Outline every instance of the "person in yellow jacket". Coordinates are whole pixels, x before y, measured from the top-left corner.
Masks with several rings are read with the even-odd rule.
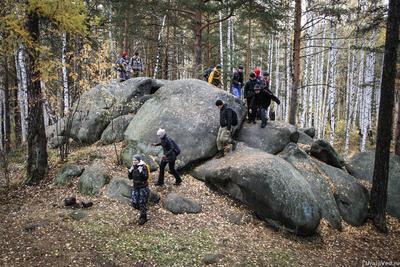
[[[219,63],[214,69],[209,76],[208,81],[208,83],[220,88],[221,88],[222,84],[222,79],[221,66]]]

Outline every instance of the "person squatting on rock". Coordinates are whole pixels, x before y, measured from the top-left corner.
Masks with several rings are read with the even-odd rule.
[[[278,105],[280,104],[280,100],[268,89],[266,89],[262,90],[260,85],[256,84],[254,88],[255,93],[250,103],[250,121],[254,123],[255,123],[256,118],[258,112],[262,121],[261,128],[263,128],[266,126],[267,122],[267,110],[271,103],[271,100],[275,101]]]
[[[254,88],[257,83],[255,73],[251,72],[249,81],[247,81],[244,87],[244,98],[246,99],[247,109],[248,118],[248,122],[251,122],[250,117],[250,111],[249,113],[250,107],[250,103],[254,95]]]
[[[221,100],[217,100],[216,105],[220,110],[220,125],[216,141],[218,150],[217,155],[216,153],[216,158],[220,158],[224,156],[224,147],[228,144],[232,144],[232,151],[236,149],[237,142],[232,139],[233,132],[233,127],[237,125],[237,117],[236,113]]]
[[[140,212],[139,221],[138,220],[139,225],[143,225],[147,220],[147,204],[150,192],[148,185],[149,172],[150,172],[146,164],[142,159],[140,155],[134,155],[132,159],[132,165],[128,172],[128,178],[133,181],[133,188],[131,198],[132,196],[132,205],[135,209],[139,209]]]
[[[241,97],[241,90],[243,86],[243,66],[241,65],[239,65],[238,69],[235,71],[234,71],[232,79],[232,86],[231,91],[232,93],[235,97],[240,99]]]
[[[157,136],[160,138],[160,142],[151,144],[154,146],[162,146],[164,154],[161,161],[160,166],[158,181],[155,186],[164,186],[164,178],[165,168],[168,164],[170,171],[176,179],[174,185],[178,186],[183,182],[178,172],[176,171],[175,166],[176,157],[180,154],[180,150],[179,146],[175,142],[175,141],[168,137],[165,130],[160,128],[157,132]]]
[[[119,77],[119,81],[122,82],[130,78],[130,67],[128,58],[128,54],[125,50],[121,55],[116,61],[115,64],[115,68],[118,73]]]
[[[143,65],[142,60],[140,57],[138,52],[135,52],[134,56],[130,59],[129,64],[131,67],[133,75],[133,77],[138,77],[140,76],[142,71],[143,71]]]
[[[208,83],[213,85],[219,88],[221,88],[222,84],[222,77],[221,68],[222,68],[220,64],[218,64],[210,74],[208,78]]]

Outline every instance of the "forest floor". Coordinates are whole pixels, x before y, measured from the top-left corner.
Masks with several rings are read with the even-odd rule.
[[[11,162],[10,167],[14,184],[10,189],[0,191],[0,266],[179,266],[202,266],[206,262],[216,262],[210,266],[391,266],[400,265],[400,221],[389,217],[389,235],[376,233],[370,222],[361,227],[353,227],[346,225],[341,232],[332,229],[323,221],[316,235],[311,237],[299,237],[281,230],[275,230],[260,220],[244,206],[217,192],[211,190],[203,183],[188,175],[183,175],[184,183],[179,187],[172,186],[173,178],[167,174],[166,181],[167,185],[164,189],[150,188],[160,194],[162,199],[170,192],[176,192],[201,203],[203,210],[198,214],[174,215],[163,208],[162,203],[149,207],[149,221],[143,226],[137,226],[137,211],[128,205],[106,198],[104,191],[96,197],[81,196],[77,189],[77,181],[67,188],[53,186],[52,180],[62,164],[57,162],[56,152],[52,151],[50,155],[50,172],[47,180],[35,187],[16,186],[23,176],[23,161]],[[113,146],[98,147],[92,146],[73,150],[68,161],[84,165],[97,157],[102,159],[113,177],[125,176],[126,169],[115,164]],[[91,200],[95,204],[84,211],[63,208],[63,198],[74,195],[79,200]],[[76,212],[84,213],[84,218],[77,220],[72,218]]]

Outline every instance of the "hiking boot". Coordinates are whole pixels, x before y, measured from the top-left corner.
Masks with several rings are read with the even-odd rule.
[[[235,151],[237,147],[237,141],[232,141],[232,149],[231,147],[232,151]]]
[[[182,183],[182,181],[177,181],[172,185],[176,186],[180,186]]]
[[[252,121],[253,124],[257,124],[256,123],[255,119],[254,121]]]
[[[223,157],[224,155],[224,151],[223,150],[219,150],[216,155],[215,158],[218,159]]]
[[[138,221],[138,224],[141,225],[145,224],[147,221],[147,216],[143,217],[140,217]]]
[[[263,122],[261,125],[261,128],[265,128],[266,127],[266,123]]]

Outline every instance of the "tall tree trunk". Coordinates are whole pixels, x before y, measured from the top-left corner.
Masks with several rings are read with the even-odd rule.
[[[39,59],[38,52],[32,48],[29,54],[28,75],[27,74],[28,88],[28,148],[27,175],[25,181],[26,184],[31,185],[38,183],[43,179],[47,172],[48,167],[47,142],[45,132],[43,116],[42,97],[40,82],[40,74],[37,68],[38,60]],[[33,44],[38,44],[39,36],[39,19],[38,15],[35,11],[31,11],[28,14],[27,25],[27,29],[29,33]]]
[[[153,79],[155,79],[157,75],[159,66],[162,43],[162,40],[163,32],[165,24],[166,19],[166,15],[165,14],[162,20],[161,28],[159,32],[157,44],[157,51],[154,70],[153,77]]]
[[[14,84],[12,92],[12,108],[14,116],[14,128],[15,146],[13,147],[19,147],[22,141],[21,140],[22,135],[21,122],[21,113],[19,108],[18,91],[18,82],[17,75],[15,75],[14,82]],[[15,64],[17,63],[16,59],[15,61],[14,59]],[[18,67],[14,68],[17,69],[17,68]]]
[[[300,49],[301,27],[301,9],[302,5],[301,0],[295,0],[295,11],[294,34],[293,55],[294,71],[292,89],[290,100],[289,123],[295,126],[296,122],[296,116],[298,101],[298,89],[300,85]]]
[[[252,34],[251,36],[252,29],[251,27],[252,23],[251,19],[248,20],[247,37],[247,45],[246,50],[245,67],[245,71],[246,77],[248,80],[250,72],[251,56],[251,44]]]
[[[4,149],[6,153],[9,152],[10,148],[10,139],[11,133],[10,118],[10,100],[9,79],[9,72],[8,61],[8,57],[5,51],[4,50],[3,57],[3,70],[4,72],[3,77],[4,99]]]
[[[373,179],[373,183],[371,191],[370,205],[374,224],[380,232],[387,232],[386,219],[387,188],[389,171],[390,146],[392,134],[392,126],[393,114],[396,68],[397,50],[399,42],[400,3],[398,0],[389,0],[389,7],[387,21],[384,62],[384,68],[381,89],[381,102],[386,104],[380,105],[379,114],[377,136],[377,142],[375,156]]]
[[[63,114],[68,114],[70,105],[69,88],[68,79],[67,60],[66,56],[67,48],[67,34],[64,32],[62,35],[62,55],[61,59],[62,63],[62,69],[63,85],[63,89],[62,96],[63,94],[63,99],[62,104],[63,102],[62,111],[63,109]]]
[[[219,31],[220,51],[220,64],[222,68],[223,71],[224,69],[224,55],[223,50],[224,52],[223,45],[223,35],[222,22],[223,21],[219,22]],[[221,78],[223,82],[224,80],[224,71],[221,72]],[[219,18],[221,21],[222,17],[222,13],[223,12],[219,11]],[[226,84],[224,81],[224,90],[226,85]]]
[[[170,40],[170,26],[168,25],[167,24],[166,37],[164,52],[163,75],[163,79],[169,80],[169,55],[170,55],[169,51],[170,45],[169,46]]]
[[[328,101],[330,117],[330,144],[333,145],[335,138],[335,107],[337,102],[336,99],[336,85],[335,81],[336,77],[336,61],[337,53],[335,41],[336,35],[335,33],[336,29],[335,25],[331,24],[331,28],[329,60],[329,64],[328,83],[327,82],[328,88]]]
[[[16,52],[16,68],[18,83],[18,94],[19,106],[21,117],[21,125],[22,141],[24,144],[27,140],[27,117],[28,113],[27,90],[27,75],[25,57],[25,49],[24,45],[20,44]]]
[[[400,156],[400,96],[399,94],[397,105],[397,120],[396,125],[395,142],[395,154],[399,156]]]
[[[202,70],[202,25],[203,27],[202,21],[202,17],[203,15],[201,10],[197,10],[196,12],[195,10],[194,20],[195,18],[194,24],[195,22],[194,31],[195,38],[194,45],[194,58],[193,77],[195,77],[201,79],[202,73],[201,68]]]

